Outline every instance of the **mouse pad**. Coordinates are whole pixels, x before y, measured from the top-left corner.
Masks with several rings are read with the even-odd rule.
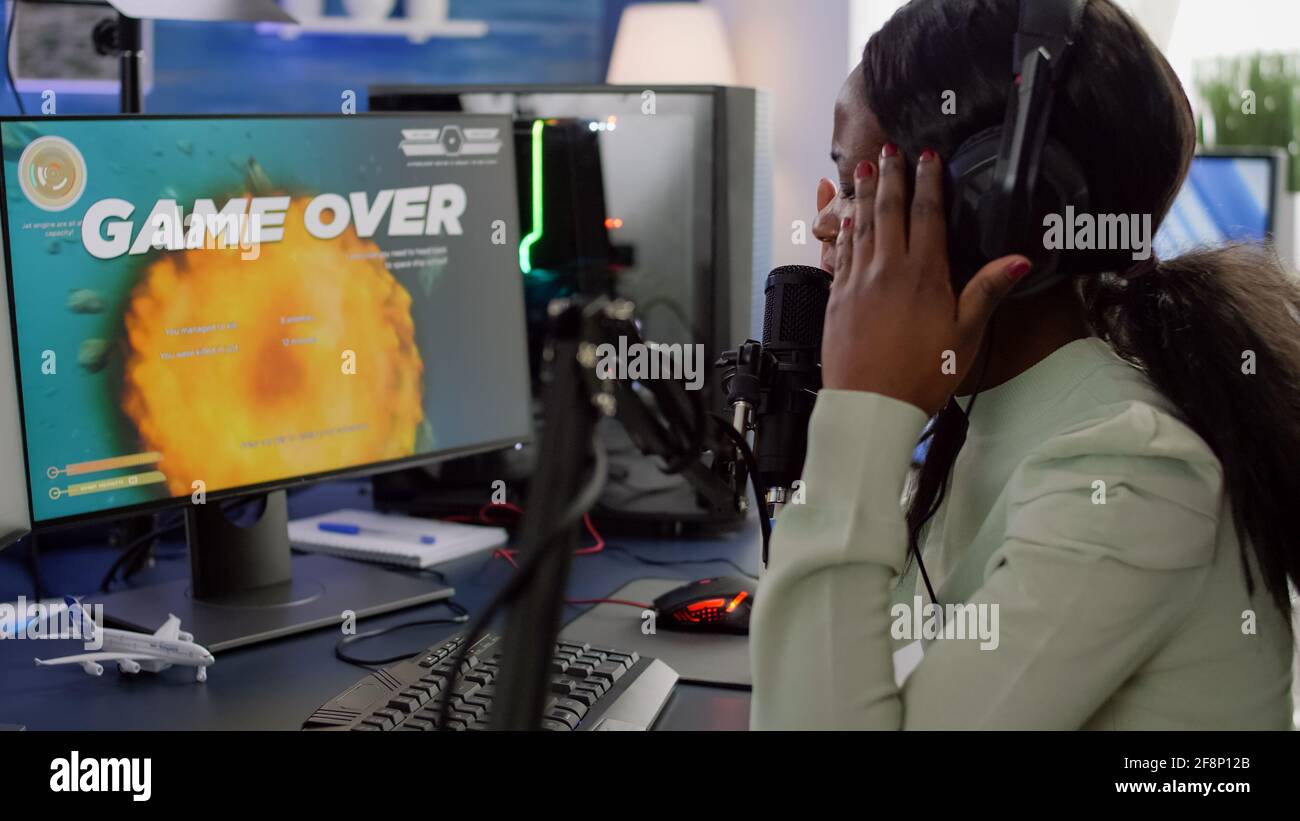
[[[687,633],[658,628],[654,634],[643,634],[640,611],[624,605],[598,604],[568,624],[562,631],[562,638],[635,651],[641,655],[660,659],[673,668],[682,680],[695,683],[751,687],[748,636],[727,634]],[[683,580],[642,579],[631,582],[605,597],[647,603],[664,593],[683,584]]]

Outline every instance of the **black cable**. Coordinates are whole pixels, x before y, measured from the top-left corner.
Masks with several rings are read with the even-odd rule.
[[[32,580],[34,599],[39,601],[48,597],[48,589],[45,584],[40,564],[39,538],[37,534],[30,534],[27,538],[29,542],[26,558],[27,567]]]
[[[155,539],[185,525],[185,519],[183,513],[180,519],[168,525],[161,525],[130,542],[123,548],[121,553],[105,575],[100,585],[100,592],[107,593],[115,578],[116,573],[125,565],[135,560],[138,554],[147,552]],[[258,495],[216,503],[224,505],[223,509],[227,514],[233,512],[237,515],[242,515],[248,505],[258,502],[264,497]],[[138,567],[125,574],[124,581],[138,569]]]
[[[184,526],[184,517],[170,524],[158,526],[127,544],[105,574],[100,584],[99,590],[103,593],[109,592],[118,570],[134,558],[138,552],[145,550],[156,538]]]
[[[652,566],[674,567],[680,565],[703,564],[721,563],[729,565],[745,577],[752,579],[758,579],[757,575],[746,570],[733,560],[725,557],[681,559],[677,560],[665,560],[652,559],[640,555],[623,546],[615,545],[606,545],[607,550],[620,552],[640,563]]]
[[[6,74],[19,114],[26,117],[25,108],[17,89],[12,70],[10,59],[14,29],[20,0],[13,0],[11,16],[7,22],[5,56]]]
[[[425,619],[405,622],[395,625],[341,638],[334,648],[335,656],[344,662],[372,670],[380,666],[407,659],[419,654],[427,650],[427,645],[412,651],[377,659],[366,659],[356,657],[344,652],[344,648],[352,644],[418,626],[457,624],[468,622],[469,610],[451,599],[435,603],[443,605],[457,615],[450,618]]]
[[[958,444],[958,449],[964,444],[971,414],[986,376],[988,365],[992,355],[994,325],[989,323],[983,347],[984,354],[975,386],[970,399],[963,413],[961,438],[962,442]],[[919,543],[914,552],[920,574],[932,603],[938,607],[943,607],[939,601],[924,564]],[[951,480],[951,473],[949,473],[929,509],[926,516],[926,522],[935,515],[945,499],[948,486]]]
[[[607,458],[601,438],[593,431],[593,455],[595,463],[589,479],[548,535],[538,542],[539,548],[524,557],[510,581],[498,591],[467,630],[463,641],[456,653],[446,678],[446,685],[439,695],[439,709],[436,730],[445,730],[449,716],[452,692],[460,684],[463,665],[471,647],[481,639],[491,621],[503,607],[515,599],[527,586],[549,555],[547,548],[553,536],[568,527],[576,525],[587,510],[598,499],[607,475]]]
[[[759,483],[756,459],[744,436],[734,428],[731,421],[723,414],[715,412],[710,414],[720,425],[738,449],[746,466],[752,488],[757,501],[759,522],[762,539],[762,556],[765,564],[769,553],[771,530],[771,523],[766,513],[766,506],[764,492]]]

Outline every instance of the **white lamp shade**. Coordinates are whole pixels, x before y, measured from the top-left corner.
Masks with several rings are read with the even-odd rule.
[[[735,84],[735,73],[722,21],[716,9],[697,3],[642,3],[628,6],[621,16],[606,80],[612,84],[678,84],[731,85]]]

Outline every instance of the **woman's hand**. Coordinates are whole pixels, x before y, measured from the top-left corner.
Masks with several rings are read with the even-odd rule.
[[[909,221],[907,215],[905,162],[893,145],[885,144],[878,169],[869,161],[860,162],[855,173],[855,215],[844,219],[836,242],[834,280],[827,309],[822,348],[822,378],[826,388],[875,392],[913,404],[928,414],[936,413],[953,394],[976,357],[987,322],[1002,298],[1029,269],[1029,259],[1018,255],[1003,257],[984,266],[958,296],[952,292],[947,251],[942,165],[936,154],[928,149],[920,157]]]

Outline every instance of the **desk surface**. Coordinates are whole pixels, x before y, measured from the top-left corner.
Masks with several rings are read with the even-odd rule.
[[[316,708],[365,675],[365,670],[338,660],[332,652],[341,634],[329,628],[220,654],[205,684],[195,684],[191,670],[173,669],[160,674],[121,675],[109,667],[101,678],[88,677],[77,666],[49,669],[35,667],[32,658],[81,652],[79,642],[0,641],[0,724],[22,724],[33,730],[156,729],[294,730]],[[647,577],[694,579],[713,574],[735,574],[724,562],[695,563],[700,559],[729,558],[751,573],[758,569],[758,527],[752,522],[745,530],[719,538],[696,540],[609,539],[612,549],[573,560],[569,598],[587,599],[604,597],[633,579]],[[748,691],[683,684],[676,688],[655,729],[745,729],[748,721]],[[42,545],[41,572],[51,594],[88,594],[89,601],[117,553],[102,544],[71,544],[50,548]],[[510,576],[510,566],[483,553],[438,567],[456,589],[455,600],[475,613]],[[369,482],[328,482],[297,493],[290,500],[290,516],[298,517],[343,507],[369,506]],[[375,657],[424,648],[461,629],[461,625],[436,625],[409,629],[356,645],[354,654]],[[0,552],[0,601],[14,601],[19,595],[32,596],[32,584],[24,566],[25,546]],[[164,541],[155,567],[133,579],[133,585],[178,578],[189,573],[182,542]],[[447,616],[445,607],[429,605],[363,620],[357,626],[363,631],[410,621]],[[657,562],[688,562],[676,565],[650,565],[636,561],[629,553]],[[581,614],[583,608],[569,607],[567,621]]]

